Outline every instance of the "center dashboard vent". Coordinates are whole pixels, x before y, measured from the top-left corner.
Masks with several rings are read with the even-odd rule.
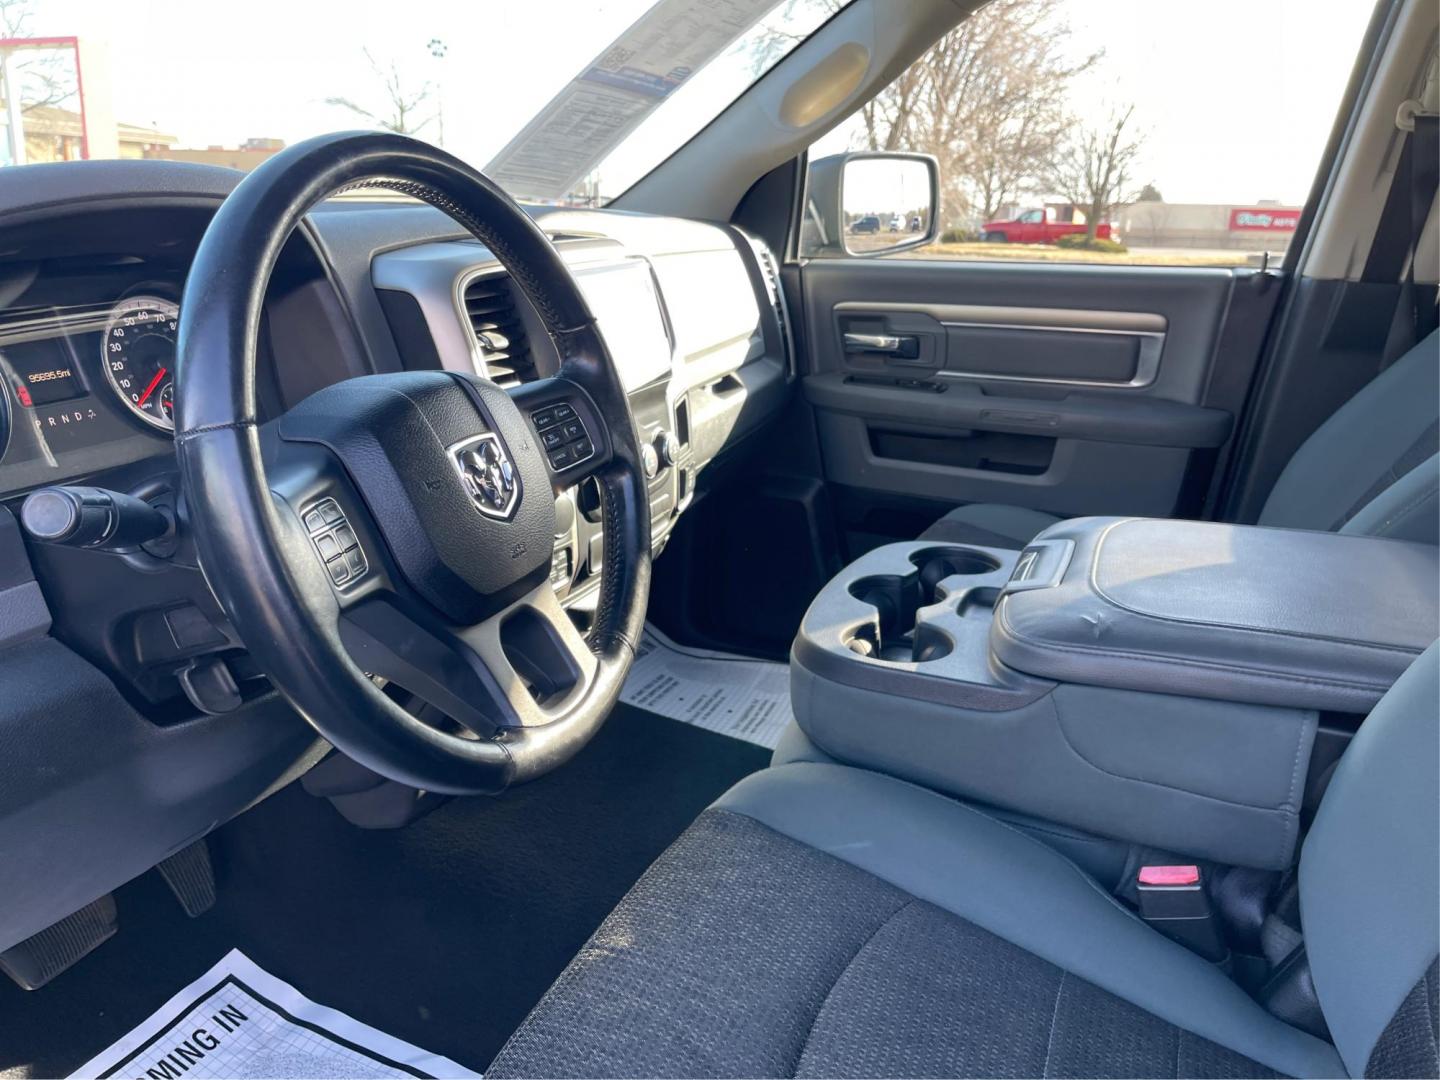
[[[534,380],[538,375],[528,339],[523,311],[509,276],[502,273],[477,277],[466,286],[463,299],[466,312],[487,377],[502,387],[509,388]]]

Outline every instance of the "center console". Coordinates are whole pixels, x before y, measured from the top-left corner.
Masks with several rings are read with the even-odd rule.
[[[867,553],[826,586],[805,616],[792,654],[792,693],[798,725],[819,749],[840,760],[886,771],[954,795],[1118,839],[1238,865],[1277,870],[1292,864],[1306,780],[1321,712],[1363,715],[1440,632],[1436,595],[1440,564],[1435,547],[1390,540],[1198,522],[1091,518],[1060,522],[1019,552],[923,542],[892,544]]]

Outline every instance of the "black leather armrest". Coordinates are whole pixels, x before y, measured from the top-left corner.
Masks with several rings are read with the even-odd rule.
[[[1440,633],[1437,599],[1440,553],[1433,546],[1386,539],[1210,523],[1140,519],[1090,518],[1062,522],[1036,539],[1068,539],[1076,545],[1070,563],[1049,587],[1007,588],[997,603],[991,631],[991,650],[1001,663],[1030,675],[1069,682],[1243,702],[1358,713],[1367,712],[1406,668]]]

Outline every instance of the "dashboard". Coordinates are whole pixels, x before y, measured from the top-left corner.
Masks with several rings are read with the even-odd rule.
[[[0,830],[3,950],[147,869],[307,769],[329,750],[266,682],[217,602],[189,539],[173,444],[175,331],[187,270],[211,215],[241,177],[227,170],[155,160],[32,166],[0,171],[0,503],[0,742]],[[680,517],[721,473],[715,464],[744,452],[787,402],[794,374],[777,264],[764,246],[733,227],[623,213],[536,207],[532,212],[575,274],[619,368],[644,445],[655,551],[662,551]],[[481,374],[508,388],[555,373],[560,361],[533,310],[491,253],[440,212],[415,202],[336,200],[316,208],[285,246],[267,289],[257,359],[256,402],[262,421],[274,419],[318,389],[371,372],[440,368]],[[167,541],[124,556],[31,541],[18,526],[19,504],[38,487],[63,483],[95,485],[148,500],[179,523]],[[559,494],[551,583],[581,625],[598,589],[604,527],[595,490],[582,482]],[[48,840],[58,828],[73,844],[62,874]],[[219,698],[196,689],[218,683],[233,689]]]

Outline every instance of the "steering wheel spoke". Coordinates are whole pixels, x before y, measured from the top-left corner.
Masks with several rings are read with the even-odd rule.
[[[374,596],[346,608],[338,620],[341,639],[358,667],[409,692],[475,736],[490,739],[516,729],[539,727],[557,720],[585,696],[598,663],[546,584],[491,618],[473,626],[454,627],[434,618],[427,610],[394,595]]]

